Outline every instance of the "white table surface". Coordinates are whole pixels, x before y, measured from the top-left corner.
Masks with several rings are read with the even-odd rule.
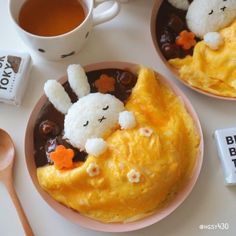
[[[38,193],[32,183],[26,167],[24,152],[24,138],[27,121],[34,105],[42,93],[43,83],[48,79],[56,79],[65,74],[67,64],[78,63],[84,65],[96,62],[114,60],[127,61],[147,65],[160,72],[179,86],[189,98],[199,115],[203,130],[205,141],[205,150],[203,166],[200,176],[192,192],[185,202],[173,213],[162,221],[144,229],[135,232],[123,233],[122,235],[132,236],[149,235],[171,235],[175,236],[196,235],[236,235],[236,187],[226,187],[223,182],[223,173],[217,155],[216,147],[212,135],[217,128],[236,126],[236,115],[235,102],[220,101],[197,93],[187,88],[175,80],[158,57],[152,43],[149,27],[152,4],[153,0],[134,0],[122,5],[121,13],[113,20],[95,28],[88,42],[80,54],[60,62],[47,62],[34,56],[32,69],[27,91],[21,107],[0,104],[0,127],[8,131],[14,140],[17,152],[17,156],[14,171],[14,178],[16,190],[34,231],[36,236],[58,236],[71,235],[98,236],[107,234],[85,229],[66,220],[47,205]],[[3,185],[0,183],[0,236],[19,236],[24,234],[13,205]],[[8,15],[8,0],[0,0],[0,48],[28,51],[14,30]],[[229,223],[229,230],[200,230],[198,225],[209,225],[219,223]]]

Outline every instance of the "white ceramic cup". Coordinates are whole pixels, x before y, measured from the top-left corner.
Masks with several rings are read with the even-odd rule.
[[[68,57],[77,53],[81,50],[94,26],[110,20],[118,14],[120,7],[119,3],[117,1],[103,0],[80,0],[84,8],[86,13],[86,17],[84,21],[77,27],[71,31],[62,35],[45,37],[32,34],[26,31],[19,26],[18,21],[19,13],[22,6],[26,0],[9,0],[9,9],[10,17],[12,18],[14,26],[19,35],[30,50],[36,53],[42,57],[48,60],[60,60]],[[101,12],[94,14],[95,5],[107,1],[112,2],[111,6],[107,9]]]

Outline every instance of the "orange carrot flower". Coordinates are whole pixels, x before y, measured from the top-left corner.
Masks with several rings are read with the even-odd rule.
[[[73,166],[73,160],[72,160],[74,156],[74,151],[71,149],[67,149],[62,145],[58,145],[60,146],[57,146],[56,150],[50,153],[50,159],[54,161],[54,164],[57,169],[71,169]]]
[[[176,44],[180,46],[184,49],[187,50],[191,48],[196,44],[195,35],[193,32],[190,32],[185,30],[181,32],[180,33],[176,40]]]
[[[95,86],[99,92],[104,93],[113,92],[115,88],[115,80],[114,78],[109,76],[105,74],[102,74],[99,79],[98,78],[95,82]]]

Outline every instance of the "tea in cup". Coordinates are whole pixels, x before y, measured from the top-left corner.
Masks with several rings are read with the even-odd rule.
[[[61,35],[67,33],[71,31],[80,25],[85,19],[86,15],[85,10],[86,8],[79,1],[75,0],[40,0],[27,0],[22,6],[19,13],[18,22],[19,26],[26,31],[32,34],[40,36],[56,36]]]
[[[94,26],[112,19],[118,14],[120,7],[119,3],[116,1],[109,1],[113,3],[109,8],[101,12],[94,14],[94,0],[9,0],[9,5],[10,15],[13,20],[15,28],[23,40],[30,49],[46,59],[51,60],[58,60],[66,58],[79,52],[87,40]],[[109,0],[96,0],[97,4],[98,4]]]

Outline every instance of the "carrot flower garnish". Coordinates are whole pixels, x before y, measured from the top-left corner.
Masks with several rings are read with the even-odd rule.
[[[182,47],[183,49],[188,50],[194,46],[195,46],[196,42],[195,38],[195,34],[192,32],[190,32],[185,30],[181,32],[180,33],[176,40],[176,44]]]
[[[50,158],[54,163],[54,164],[57,169],[71,169],[73,167],[73,163],[74,151],[71,149],[67,149],[62,145],[58,145],[60,146],[57,146],[56,150],[50,153]]]
[[[99,79],[98,78],[95,82],[95,86],[99,92],[104,93],[113,92],[115,89],[115,80],[114,78],[109,76],[105,74],[102,74]]]

